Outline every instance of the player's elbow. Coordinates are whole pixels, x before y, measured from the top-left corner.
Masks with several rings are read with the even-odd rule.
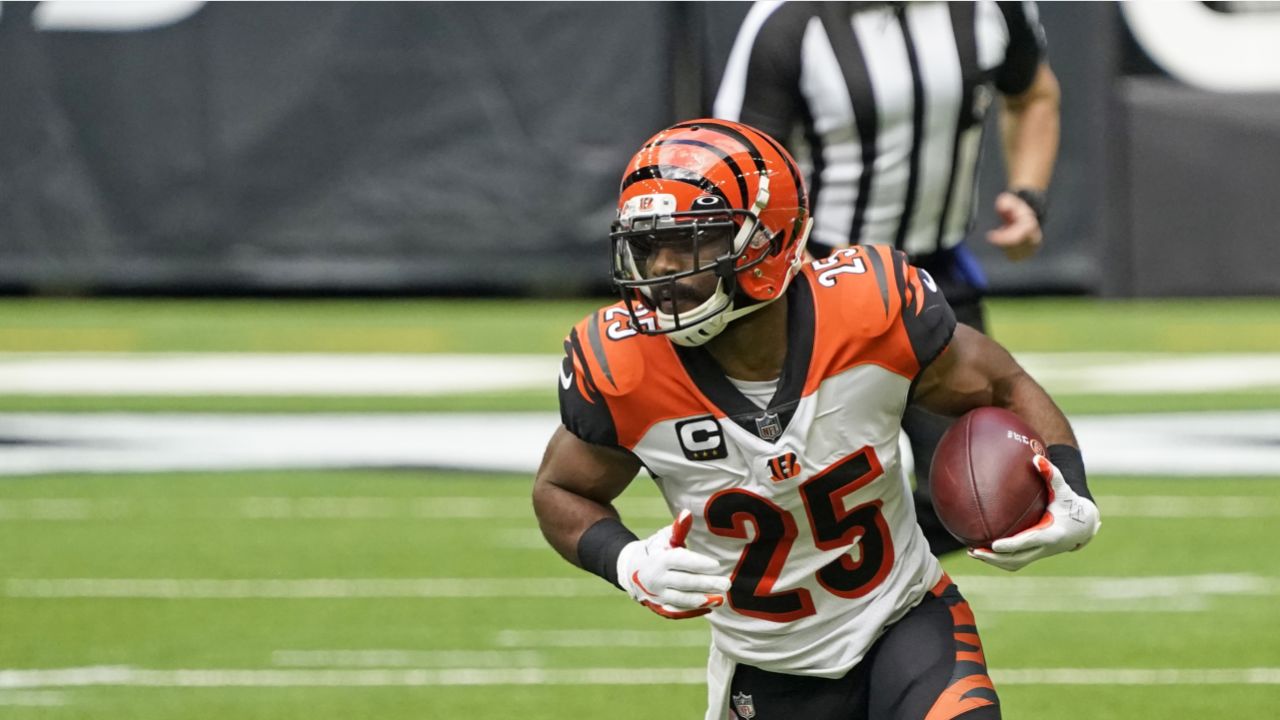
[[[1016,95],[1008,96],[1004,99],[1006,111],[1016,115],[1021,115],[1031,110],[1059,112],[1061,104],[1061,87],[1056,76],[1046,63],[1042,63],[1039,67],[1032,83],[1024,92]]]
[[[990,379],[991,404],[997,406],[1011,409],[1020,406],[1028,395],[1043,396],[1047,395],[1043,389],[1034,378],[1021,367],[1015,364],[1000,375]]]

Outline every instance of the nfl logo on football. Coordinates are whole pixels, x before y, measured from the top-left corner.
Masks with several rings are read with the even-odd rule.
[[[782,428],[779,416],[775,413],[770,412],[757,417],[755,420],[759,436],[763,439],[769,441],[776,440],[782,433]]]
[[[736,714],[743,720],[753,720],[756,716],[753,700],[752,696],[740,692],[732,696],[732,701]]]

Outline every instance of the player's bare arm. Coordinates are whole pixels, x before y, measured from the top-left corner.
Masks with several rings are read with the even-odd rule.
[[[640,466],[635,457],[622,451],[584,442],[562,426],[557,429],[549,443],[536,476],[532,497],[534,509],[544,537],[568,561],[581,567],[577,547],[583,533],[601,519],[620,517],[611,502],[622,493],[639,471]]]
[[[995,206],[1003,225],[988,233],[988,240],[1002,249],[1010,260],[1022,260],[1034,254],[1043,240],[1041,222],[1045,212],[1045,197],[1058,151],[1060,131],[1060,88],[1056,77],[1047,63],[1041,62],[1030,88],[1020,94],[1004,97],[1001,118],[1001,130],[1010,189],[997,197]]]
[[[1003,145],[1007,160],[1009,187],[1024,187],[1043,190],[1048,187],[1055,162],[1059,143],[1061,90],[1057,79],[1047,62],[1041,62],[1031,86],[1021,94],[1004,97],[1001,116]]]
[[[949,347],[924,370],[918,379],[913,399],[932,411],[943,415],[958,416],[977,407],[994,406],[1006,408],[1021,417],[1044,438],[1048,445],[1063,444],[1073,446],[1078,445],[1067,419],[1053,400],[999,343],[965,325],[958,325]]]

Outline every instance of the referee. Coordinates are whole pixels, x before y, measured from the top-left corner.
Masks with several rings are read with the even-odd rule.
[[[713,115],[750,124],[783,141],[807,167],[815,223],[808,246],[815,258],[852,244],[887,244],[900,249],[938,280],[959,321],[985,332],[982,296],[987,283],[977,262],[963,244],[976,216],[977,168],[985,118],[998,92],[1008,189],[994,200],[1002,224],[986,236],[1013,261],[1032,256],[1041,242],[1048,184],[1056,157],[1059,137],[1059,85],[1046,60],[1045,37],[1033,2],[756,2],[742,23],[717,94]],[[917,514],[935,555],[961,547],[940,525],[927,496],[928,467],[936,442],[950,421],[910,406],[902,419],[917,463]]]

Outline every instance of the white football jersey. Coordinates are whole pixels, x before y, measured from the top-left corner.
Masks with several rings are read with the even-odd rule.
[[[560,405],[565,426],[587,442],[623,448],[637,456],[655,480],[673,514],[687,507],[696,517],[686,547],[716,559],[733,582],[725,605],[710,613],[715,650],[730,660],[777,672],[838,678],[858,663],[883,630],[915,606],[942,575],[916,522],[912,498],[899,453],[899,427],[914,378],[944,349],[955,329],[954,315],[927,274],[907,264],[904,254],[885,247],[852,247],[806,267],[788,290],[788,351],[777,392],[764,410],[735,389],[705,349],[678,347],[662,337],[637,334],[623,304],[601,309],[577,325],[567,340]]]

